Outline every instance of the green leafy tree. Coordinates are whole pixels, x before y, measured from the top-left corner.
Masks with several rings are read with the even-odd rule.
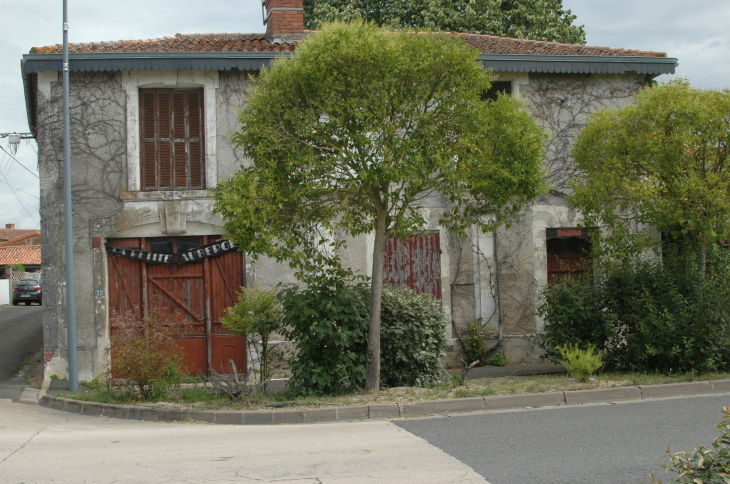
[[[254,256],[261,254],[289,263],[301,278],[305,272],[320,270],[325,266],[345,274],[335,254],[346,245],[346,238],[374,232],[372,279],[368,337],[366,391],[380,389],[380,317],[386,239],[421,229],[427,225],[422,208],[427,200],[445,204],[441,225],[464,236],[474,223],[489,231],[509,221],[525,204],[544,191],[541,164],[545,136],[519,101],[507,95],[490,104],[480,101],[480,94],[490,86],[490,76],[477,62],[478,52],[451,35],[413,35],[403,32],[389,32],[373,25],[357,22],[326,24],[318,34],[307,38],[298,48],[296,57],[278,59],[256,79],[240,118],[242,128],[233,139],[254,162],[217,187],[215,210],[224,216],[229,237]]]
[[[638,230],[637,224],[649,224],[667,236],[682,240],[692,239],[697,253],[698,270],[701,275],[705,272],[706,251],[709,245],[730,238],[730,91],[703,90],[691,87],[687,81],[677,80],[657,87],[645,89],[636,96],[636,103],[617,110],[600,111],[592,116],[588,125],[578,137],[573,153],[576,164],[586,175],[576,180],[571,201],[586,217],[586,225],[600,225],[609,250],[637,253],[657,239],[647,230]]]
[[[268,382],[273,376],[275,369],[275,361],[282,357],[282,352],[272,349],[269,343],[273,334],[282,329],[283,324],[283,310],[275,290],[264,290],[255,285],[251,288],[242,287],[239,293],[237,302],[226,310],[221,322],[226,329],[232,334],[245,335],[248,352],[258,364],[258,368],[253,371],[259,375],[259,388],[265,393]]]
[[[583,26],[572,25],[576,18],[569,10],[563,10],[562,0],[360,0],[355,2],[344,0],[304,0],[305,24],[309,29],[318,29],[323,23],[338,20],[351,21],[361,19],[386,27],[474,33],[577,44],[585,44],[585,32]]]

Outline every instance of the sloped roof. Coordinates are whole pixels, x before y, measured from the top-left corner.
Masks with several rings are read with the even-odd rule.
[[[0,247],[0,265],[5,266],[13,264],[20,264],[30,266],[36,266],[41,265],[41,245],[30,245],[28,246],[14,246]]]
[[[296,49],[297,43],[277,43],[268,41],[265,34],[211,33],[207,34],[178,34],[174,36],[144,40],[123,40],[119,41],[69,44],[69,54],[150,52],[291,52]],[[580,45],[502,37],[480,34],[471,34],[452,32],[445,32],[464,39],[467,44],[478,49],[482,54],[570,55],[657,57],[666,57],[666,54],[648,51]],[[29,54],[61,54],[62,48],[61,44],[32,48]]]
[[[174,36],[144,40],[124,40],[107,42],[81,43],[69,44],[69,53],[111,53],[134,52],[275,52],[294,51],[297,43],[274,43],[267,40],[265,34],[229,34],[225,33],[217,34],[210,33],[208,34],[178,34]],[[57,54],[62,53],[62,45],[58,44],[50,46],[31,48],[30,54]]]
[[[20,238],[27,236],[36,235],[40,235],[40,231],[36,229],[0,229],[0,242],[13,241]]]

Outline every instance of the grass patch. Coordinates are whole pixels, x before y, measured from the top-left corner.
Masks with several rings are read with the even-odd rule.
[[[211,392],[200,384],[189,384],[178,390],[169,392],[163,401],[141,401],[139,396],[128,390],[115,391],[102,384],[93,384],[93,389],[87,392],[61,395],[73,399],[113,404],[131,404],[147,406],[166,406],[206,410],[221,409],[246,410],[287,407],[297,408],[331,406],[342,406],[381,403],[408,402],[443,399],[553,392],[686,382],[729,379],[730,373],[717,372],[704,374],[604,373],[596,375],[592,381],[581,382],[564,375],[511,376],[491,378],[469,379],[467,385],[455,386],[449,382],[428,388],[404,387],[385,389],[378,394],[366,393],[356,393],[322,396],[306,396],[287,394],[268,394],[255,401],[232,401]]]

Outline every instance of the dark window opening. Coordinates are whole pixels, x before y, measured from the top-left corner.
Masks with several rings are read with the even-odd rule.
[[[499,93],[510,95],[512,94],[512,82],[508,81],[498,81],[493,83],[489,90],[482,92],[481,97],[482,101],[496,101]]]
[[[185,252],[200,247],[200,239],[197,237],[193,238],[177,238],[177,252]]]
[[[567,282],[579,279],[589,272],[591,263],[590,252],[590,242],[583,229],[548,229],[546,242],[547,254],[547,272],[549,284],[561,281]]]
[[[559,254],[588,254],[590,251],[590,242],[586,239],[574,237],[562,239],[551,239],[547,241],[547,246],[548,254],[558,255]]]
[[[155,238],[149,239],[150,248],[150,252],[165,254],[171,254],[189,251],[190,250],[195,249],[201,246],[200,237],[180,237],[176,238]]]
[[[203,93],[202,89],[139,89],[140,107],[140,139],[141,183],[143,191],[194,189],[205,189],[205,181]]]

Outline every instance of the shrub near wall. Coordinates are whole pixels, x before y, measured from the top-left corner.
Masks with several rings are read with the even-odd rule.
[[[364,385],[369,311],[369,288],[366,284],[334,278],[319,278],[310,282],[306,289],[290,286],[279,293],[285,313],[286,336],[295,343],[294,353],[289,361],[291,372],[290,389],[299,393],[329,394],[362,389]],[[439,380],[440,360],[445,354],[445,329],[448,321],[439,301],[424,294],[416,294],[409,289],[398,289],[385,287],[383,291],[381,322],[381,380],[383,386],[428,386]]]
[[[428,386],[437,382],[440,374],[440,359],[446,354],[445,328],[450,323],[441,307],[440,301],[425,294],[416,294],[411,289],[384,287],[381,320],[381,374],[382,384],[386,386]]]
[[[350,389],[355,390],[363,388],[365,378],[365,360],[369,307],[369,287],[362,283],[352,283],[335,277],[321,277],[309,281],[308,288],[301,289],[297,286],[289,286],[279,293],[285,316],[284,324],[289,327],[285,332],[287,339],[294,341],[294,353],[289,361],[291,373],[289,389],[299,393],[327,394],[338,393]]]
[[[566,284],[557,284],[545,289],[539,312],[547,321],[546,332],[538,337],[538,343],[551,356],[558,345],[577,344],[584,348],[591,344],[606,352],[606,367],[625,370],[675,372],[727,370],[730,366],[730,253],[712,249],[708,254],[707,272],[703,275],[696,272],[696,255],[692,253],[669,253],[662,257],[633,257],[601,266],[601,273],[594,284],[588,280]]]

